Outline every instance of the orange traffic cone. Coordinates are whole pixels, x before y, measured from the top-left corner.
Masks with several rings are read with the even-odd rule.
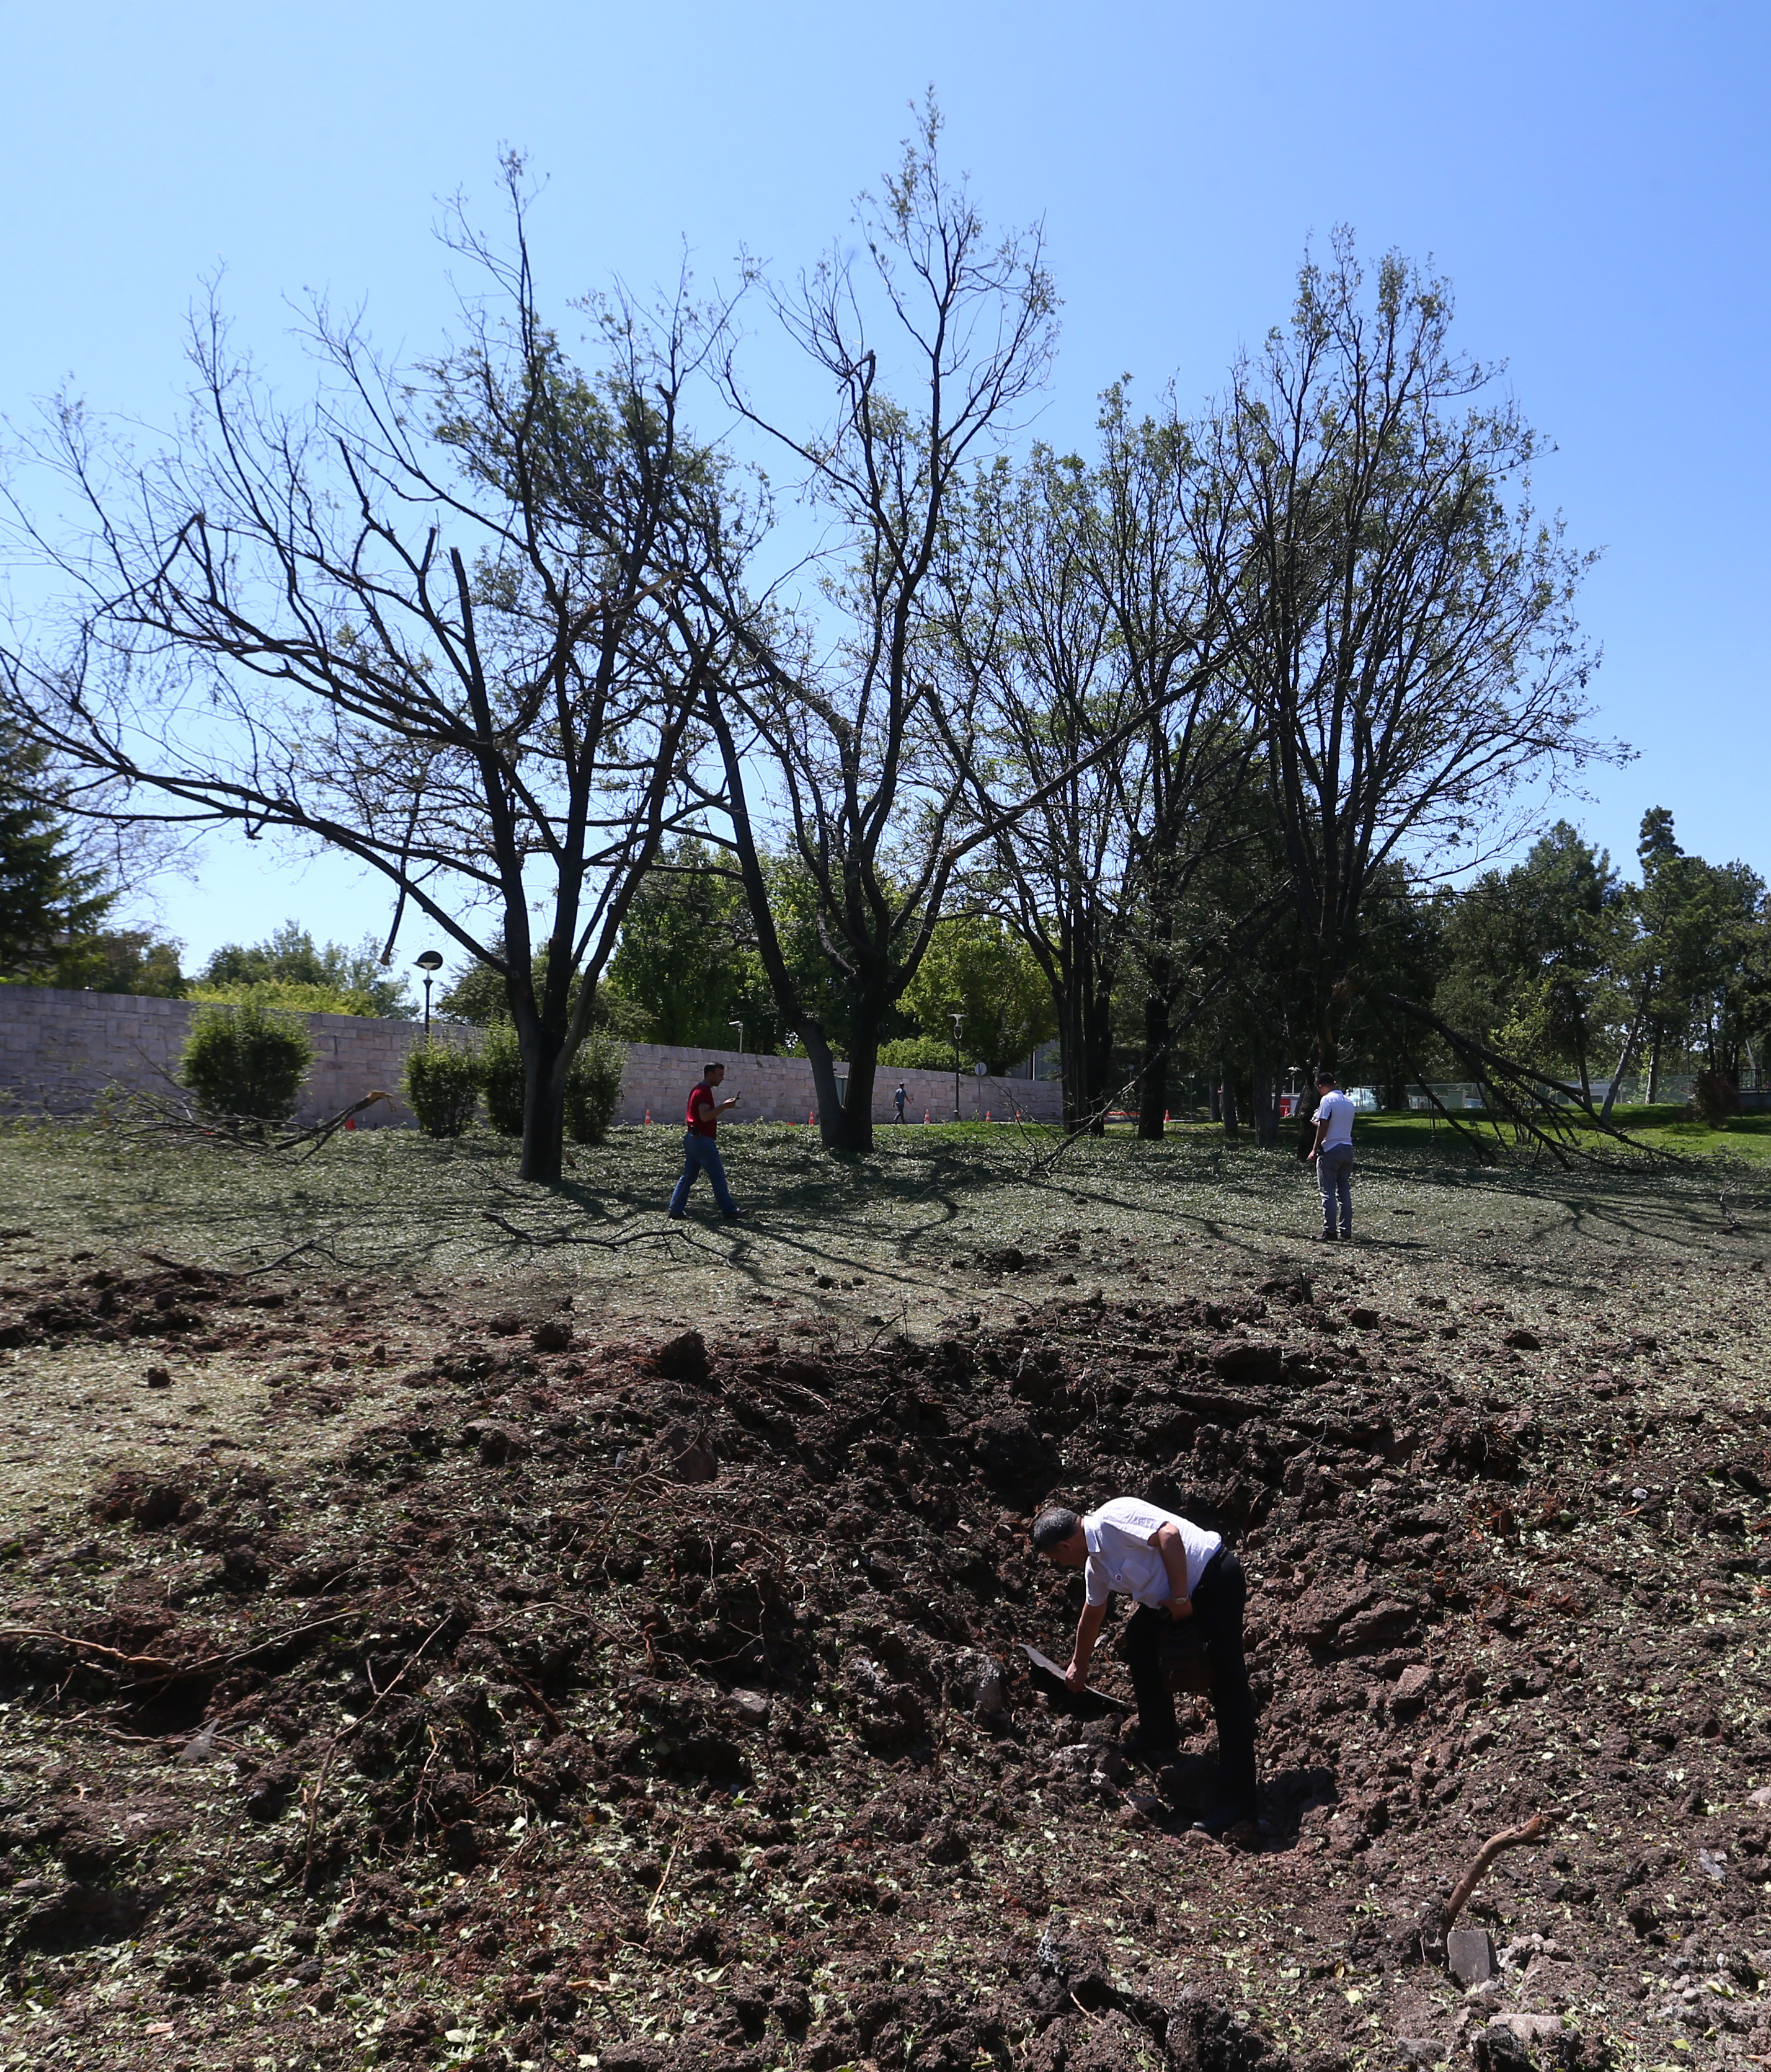
[[[815,1125],[815,1115],[813,1112],[809,1111],[807,1123],[809,1128]]]
[[[929,1124],[931,1120],[931,1115],[929,1110],[925,1108],[925,1124]]]
[[[645,1124],[651,1124],[653,1119],[649,1105],[645,1112]]]
[[[1172,1123],[1172,1118],[1171,1111],[1165,1109],[1164,1120],[1166,1124]]]
[[[986,1110],[985,1119],[987,1124],[992,1121],[993,1118],[991,1111]]]
[[[348,1131],[355,1131],[358,1126],[356,1117],[352,1116],[347,1119],[344,1127]]]

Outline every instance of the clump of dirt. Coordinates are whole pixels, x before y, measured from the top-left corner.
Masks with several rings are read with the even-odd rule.
[[[1595,1292],[1520,1330],[1499,1302],[1435,1297],[1403,1312],[1285,1273],[1187,1301],[1043,1302],[1016,1322],[867,1345],[719,1329],[593,1345],[538,1281],[527,1307],[436,1303],[393,1414],[352,1422],[354,1376],[412,1307],[404,1290],[352,1289],[350,1358],[278,1342],[289,1448],[211,1448],[101,1478],[80,1523],[13,1542],[0,1642],[0,1925],[10,2003],[0,2064],[426,2064],[1001,2072],[1300,2072],[1440,2058],[1589,2068],[1771,2052],[1767,1610],[1771,1607],[1771,1445],[1762,1396],[1686,1369]],[[1065,1654],[1078,1586],[1036,1565],[1025,1535],[1036,1507],[1142,1492],[1224,1532],[1246,1564],[1264,1798],[1258,1831],[1227,1847],[1191,1827],[1215,1785],[1209,1704],[1187,1699],[1181,1760],[1152,1776],[1120,1748],[1126,1682],[1104,1649],[1101,1697],[1074,1700],[1028,1664],[1020,1642]],[[282,1290],[175,1268],[14,1292],[21,1346],[192,1311],[188,1330],[247,1341]],[[1547,1835],[1497,1859],[1446,1943],[1442,1906],[1487,1836],[1542,1813]],[[294,1444],[319,1413],[349,1427],[329,1457]]]

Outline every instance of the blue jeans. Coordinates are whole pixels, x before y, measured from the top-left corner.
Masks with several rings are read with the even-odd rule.
[[[692,1133],[685,1133],[685,1167],[670,1200],[669,1213],[679,1216],[683,1211],[690,1190],[698,1174],[704,1170],[710,1179],[717,1206],[723,1215],[730,1216],[739,1213],[730,1193],[716,1140]]]
[[[1347,1238],[1352,1234],[1352,1205],[1350,1179],[1354,1153],[1350,1144],[1324,1148],[1317,1154],[1318,1179],[1322,1200],[1324,1231],[1332,1234],[1336,1230],[1336,1202],[1339,1209],[1339,1235]]]

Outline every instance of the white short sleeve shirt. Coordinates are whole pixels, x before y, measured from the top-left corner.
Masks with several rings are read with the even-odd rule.
[[[1318,1124],[1326,1120],[1328,1127],[1320,1147],[1324,1149],[1352,1145],[1354,1119],[1357,1111],[1353,1101],[1345,1092],[1333,1091],[1323,1096],[1316,1112]]]
[[[1149,1542],[1164,1523],[1174,1527],[1181,1537],[1187,1561],[1187,1587],[1189,1596],[1197,1588],[1205,1567],[1222,1545],[1221,1537],[1159,1507],[1133,1498],[1112,1499],[1081,1519],[1089,1554],[1085,1571],[1085,1601],[1090,1605],[1104,1605],[1112,1593],[1130,1594],[1139,1604],[1161,1605],[1168,1602],[1171,1589],[1166,1566],[1158,1549]]]

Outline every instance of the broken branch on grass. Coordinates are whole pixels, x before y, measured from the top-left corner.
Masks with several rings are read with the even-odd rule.
[[[310,1250],[324,1250],[336,1264],[336,1255],[332,1250],[333,1238],[330,1235],[321,1235],[306,1240],[281,1253],[271,1260],[249,1268],[233,1270],[234,1277],[245,1278],[273,1272]]]
[[[670,1878],[686,1826],[686,1822],[678,1829],[661,1877],[646,1918],[649,1923],[655,1919]]]
[[[566,1231],[537,1234],[520,1227],[492,1210],[483,1210],[482,1218],[520,1240],[539,1249],[559,1245],[590,1245],[608,1249],[617,1249],[635,1243],[667,1240],[671,1233],[651,1230],[632,1232],[620,1237],[607,1238]]]
[[[1484,1844],[1468,1872],[1444,1906],[1442,1911],[1443,1926],[1448,1934],[1493,1861],[1506,1848],[1537,1841],[1547,1832],[1549,1816],[1540,1813],[1521,1826],[1494,1834]]]

